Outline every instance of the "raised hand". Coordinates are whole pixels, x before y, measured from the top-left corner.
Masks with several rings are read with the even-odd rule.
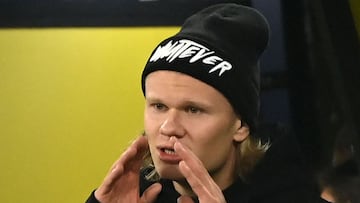
[[[180,142],[176,141],[174,147],[176,152],[182,159],[179,164],[179,168],[181,172],[184,176],[191,187],[193,191],[198,197],[200,203],[226,203],[225,199],[221,190],[211,177],[206,169],[202,163],[194,153],[183,145]],[[179,203],[191,203],[193,202],[191,198],[185,196],[181,196],[178,200]],[[175,137],[170,139],[176,139]]]
[[[156,183],[151,186],[145,191],[140,198],[139,191],[139,182],[140,168],[142,164],[143,160],[143,156],[148,148],[148,144],[147,140],[145,136],[141,136],[134,141],[131,145],[120,157],[113,165],[105,178],[103,182],[100,186],[95,192],[95,197],[102,203],[150,203],[155,202],[157,196],[161,190],[161,184]]]

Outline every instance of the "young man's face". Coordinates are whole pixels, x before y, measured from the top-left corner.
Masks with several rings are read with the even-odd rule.
[[[144,121],[145,125],[145,130],[149,143],[151,155],[157,171],[161,177],[174,180],[181,180],[183,177],[179,171],[178,166],[179,158],[173,150],[174,143],[169,138],[173,136],[181,143],[191,150],[200,159],[215,181],[221,179],[234,173],[236,152],[235,147],[237,143],[245,139],[248,135],[248,131],[247,127],[242,127],[241,122],[234,112],[230,104],[223,95],[212,87],[202,82],[187,75],[172,71],[155,71],[147,76],[146,83],[146,100]]]

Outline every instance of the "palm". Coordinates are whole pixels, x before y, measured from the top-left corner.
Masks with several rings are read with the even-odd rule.
[[[140,198],[139,193],[139,177],[140,169],[142,162],[142,158],[147,148],[148,148],[147,141],[144,137],[140,137],[123,153],[118,161],[116,161],[109,173],[97,191],[96,189],[95,195],[98,200],[103,203],[127,203],[131,202],[138,203],[146,203],[154,201],[161,188],[158,184],[151,187],[147,189],[144,193],[143,197]]]

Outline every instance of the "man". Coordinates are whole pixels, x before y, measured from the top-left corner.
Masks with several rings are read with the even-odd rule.
[[[161,42],[153,52],[142,73],[142,89],[146,99],[144,117],[145,133],[128,148],[115,163],[99,188],[89,197],[88,202],[100,202],[104,203],[117,202],[199,202],[203,203],[258,202],[296,202],[309,196],[304,193],[295,193],[309,190],[305,188],[297,189],[289,188],[290,191],[299,196],[288,196],[287,191],[279,191],[282,198],[278,198],[279,194],[270,194],[251,182],[260,183],[259,179],[253,178],[253,170],[262,172],[254,168],[271,145],[267,142],[262,142],[257,131],[257,120],[259,109],[259,70],[258,61],[268,42],[269,28],[266,19],[255,9],[235,4],[218,4],[198,12],[186,20],[179,33]],[[294,182],[297,188],[307,185]]]

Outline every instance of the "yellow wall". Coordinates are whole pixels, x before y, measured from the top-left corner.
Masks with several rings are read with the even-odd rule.
[[[175,33],[179,28],[102,28],[92,29],[88,28],[42,29],[0,29],[0,187],[0,202],[15,203],[62,203],[83,202],[94,188],[98,186],[111,165],[126,147],[142,130],[143,98],[140,86],[140,74],[146,59],[156,44],[164,38]]]

